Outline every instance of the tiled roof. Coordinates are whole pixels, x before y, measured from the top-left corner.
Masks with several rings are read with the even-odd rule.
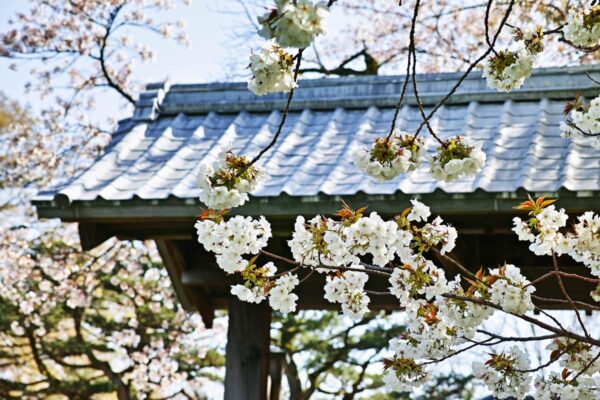
[[[564,102],[578,91],[589,97],[599,94],[600,90],[586,75],[583,68],[538,70],[526,83],[523,88],[508,95],[487,89],[479,73],[470,76],[451,101],[438,112],[431,122],[440,137],[445,138],[459,133],[481,144],[487,155],[486,167],[477,177],[446,184],[434,182],[426,163],[413,173],[401,176],[387,183],[377,183],[363,176],[351,162],[353,147],[370,145],[375,137],[386,135],[403,77],[377,77],[309,80],[302,81],[281,137],[274,148],[263,159],[268,175],[253,194],[257,196],[275,196],[284,193],[294,196],[309,196],[321,193],[332,195],[347,195],[363,192],[368,194],[429,193],[439,188],[447,193],[466,193],[481,189],[488,192],[513,192],[520,188],[535,192],[565,189],[572,191],[600,191],[600,152],[593,149],[585,139],[566,140],[560,137],[559,123],[563,120]],[[67,196],[70,201],[103,199],[107,200],[184,198],[197,198],[196,172],[200,164],[212,162],[222,150],[231,148],[238,154],[253,156],[270,141],[278,123],[285,98],[284,94],[256,97],[240,83],[175,86],[168,88],[153,84],[139,97],[133,117],[121,122],[103,156],[91,167],[66,185],[41,193],[38,200],[50,200],[57,194]],[[425,104],[435,104],[455,82],[457,74],[419,75],[420,89]],[[411,133],[421,121],[411,96],[399,114],[398,126]],[[432,152],[437,144],[427,136],[427,149]]]

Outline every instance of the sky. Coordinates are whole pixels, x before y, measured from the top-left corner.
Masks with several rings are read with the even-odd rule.
[[[144,34],[140,36],[141,40],[150,45],[156,54],[156,59],[153,63],[136,66],[135,76],[144,83],[168,80],[172,83],[195,83],[212,82],[225,79],[228,74],[223,61],[231,57],[232,48],[226,44],[230,38],[229,33],[237,17],[221,12],[223,8],[217,0],[196,0],[189,6],[179,6],[174,10],[161,13],[173,20],[184,19],[187,23],[187,31],[191,39],[191,47],[187,48],[178,44],[174,41],[165,40],[154,34]],[[27,96],[24,91],[24,86],[29,77],[28,67],[21,68],[16,72],[9,69],[10,61],[0,58],[0,91],[12,98],[29,105],[35,109],[39,106],[39,99],[35,96]],[[8,22],[16,13],[27,10],[28,2],[21,0],[0,0],[0,33],[8,28]],[[100,98],[100,105],[111,106],[110,100],[104,104]]]

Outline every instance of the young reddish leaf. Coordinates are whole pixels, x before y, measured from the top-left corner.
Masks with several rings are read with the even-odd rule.
[[[541,203],[541,207],[543,208],[557,201],[557,199],[547,199],[549,200],[545,200]]]
[[[536,206],[540,207],[544,200],[544,197],[539,197],[536,201],[536,203],[535,201]]]
[[[479,270],[477,272],[475,276],[476,276],[476,278],[481,280],[484,276],[484,270],[482,265]]]

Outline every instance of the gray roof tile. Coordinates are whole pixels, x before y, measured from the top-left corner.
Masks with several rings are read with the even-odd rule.
[[[559,130],[564,100],[580,90],[590,97],[600,92],[585,76],[583,69],[539,70],[521,90],[509,95],[489,91],[478,74],[468,78],[464,87],[431,119],[431,125],[442,139],[461,133],[482,146],[488,157],[486,166],[477,177],[449,183],[437,183],[432,179],[426,162],[415,172],[384,183],[373,182],[360,173],[352,162],[353,151],[358,147],[370,145],[375,138],[387,133],[402,78],[393,77],[328,79],[301,82],[293,108],[276,145],[261,161],[266,167],[266,177],[259,185],[253,196],[276,196],[283,193],[295,196],[307,196],[319,194],[346,195],[362,192],[369,194],[428,193],[438,189],[451,193],[468,193],[479,189],[491,192],[511,192],[521,188],[531,191],[553,191],[563,188],[574,191],[600,190],[600,152],[594,150],[585,138],[561,139]],[[137,197],[144,199],[191,198],[200,195],[195,178],[201,163],[213,162],[223,150],[232,149],[237,153],[253,156],[270,142],[280,120],[284,97],[279,95],[255,97],[238,84],[176,85],[168,89],[150,84],[148,92],[141,95],[133,118],[121,122],[103,156],[87,170],[66,185],[50,189],[45,196],[61,193],[73,200],[125,200]],[[423,99],[428,109],[453,82],[457,75],[420,75]],[[397,127],[412,133],[419,125],[421,117],[410,96],[398,116]],[[432,155],[438,144],[424,131],[427,151]]]

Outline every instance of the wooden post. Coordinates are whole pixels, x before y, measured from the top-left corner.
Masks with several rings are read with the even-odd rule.
[[[257,305],[239,301],[237,298],[231,297],[229,305],[229,317],[226,353],[225,400],[267,400],[267,380],[269,369],[269,351],[271,311],[266,302]]]
[[[280,400],[281,384],[284,365],[285,359],[285,353],[282,351],[272,346],[270,349],[269,361],[270,367],[270,379],[269,400]]]

